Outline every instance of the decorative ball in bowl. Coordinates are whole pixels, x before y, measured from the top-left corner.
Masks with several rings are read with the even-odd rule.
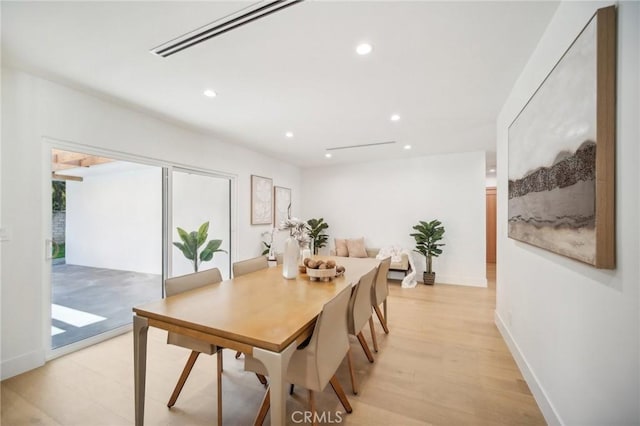
[[[335,277],[344,273],[345,268],[341,266],[336,265],[335,261],[331,260],[323,261],[325,260],[316,260],[309,258],[305,258],[303,262],[306,267],[306,272],[312,282],[318,280],[329,281]]]

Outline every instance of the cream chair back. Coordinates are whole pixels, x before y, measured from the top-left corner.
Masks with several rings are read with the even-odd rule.
[[[261,256],[237,262],[234,263],[232,267],[233,271],[233,276],[236,277],[240,276],[263,269],[268,268],[268,261],[266,256]]]
[[[223,280],[219,269],[216,268],[206,270],[181,276],[170,278],[165,280],[165,292],[168,297],[180,293],[207,285],[221,282]]]
[[[352,293],[349,304],[348,322],[349,334],[356,335],[360,332],[371,316],[371,292],[374,279],[378,269],[376,268],[363,276],[361,278]]]
[[[315,368],[308,369],[307,375],[313,375],[316,377],[309,377],[305,384],[306,388],[318,391],[322,391],[337,370],[349,349],[347,322],[347,313],[351,290],[348,286],[331,300],[325,304],[321,313],[317,319],[314,330],[308,349],[313,355]]]
[[[215,268],[207,270],[171,278],[165,280],[165,292],[168,297],[190,290],[212,284],[218,283],[223,280],[219,268]],[[194,351],[211,355],[218,350],[216,346],[209,343],[192,337],[179,334],[169,331],[167,335],[167,343],[190,349]]]
[[[387,297],[389,293],[388,282],[387,278],[391,262],[391,257],[387,257],[381,261],[379,266],[374,285],[371,292],[372,298],[372,305],[378,305],[382,303]]]

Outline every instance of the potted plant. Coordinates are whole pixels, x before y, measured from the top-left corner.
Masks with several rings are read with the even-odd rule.
[[[180,249],[185,257],[189,260],[193,262],[194,272],[198,272],[198,267],[201,262],[211,261],[215,252],[226,252],[226,250],[219,249],[222,243],[222,240],[210,240],[202,251],[198,253],[200,247],[204,244],[207,239],[208,235],[209,222],[207,221],[200,226],[198,231],[187,232],[183,229],[177,226],[177,231],[182,241],[183,242],[173,242],[173,245]]]
[[[328,239],[328,235],[323,232],[330,226],[325,222],[324,222],[323,218],[315,219],[311,218],[307,222],[309,229],[309,234],[313,243],[313,254],[317,255],[319,249],[326,246]]]
[[[269,261],[275,261],[276,257],[273,250],[274,238],[274,233],[276,230],[276,228],[272,228],[270,231],[266,231],[261,234],[263,238],[269,235],[269,243],[263,240],[262,243],[265,247],[261,254],[262,255],[267,257]]]
[[[415,251],[426,257],[426,269],[423,275],[423,282],[428,285],[433,285],[435,282],[435,273],[432,269],[432,257],[438,257],[442,252],[441,247],[446,245],[438,242],[442,240],[445,229],[441,222],[437,220],[433,220],[429,222],[421,221],[412,228],[418,232],[410,234],[416,240],[416,246]]]

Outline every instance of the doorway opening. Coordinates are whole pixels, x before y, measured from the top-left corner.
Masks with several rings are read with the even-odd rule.
[[[162,297],[162,168],[78,152],[52,149],[51,156],[52,219],[51,312],[51,348],[55,350],[130,324],[132,319],[131,307]]]
[[[487,278],[488,286],[495,289],[496,281],[496,244],[497,236],[496,203],[496,187],[486,187],[486,250]]]

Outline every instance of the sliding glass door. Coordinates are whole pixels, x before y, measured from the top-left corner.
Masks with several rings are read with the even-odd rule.
[[[48,257],[51,261],[51,331],[52,356],[69,352],[118,333],[132,323],[132,307],[163,298],[163,277],[181,275],[212,268],[219,268],[224,278],[230,278],[231,228],[231,181],[229,177],[158,164],[152,165],[76,151],[51,148],[51,210],[45,214],[51,215],[51,235],[47,237],[51,247]]]
[[[178,276],[200,270],[219,268],[225,279],[230,277],[231,228],[230,185],[229,178],[182,169],[173,168],[171,179],[172,199],[171,230],[169,234],[171,241],[171,265],[170,276]],[[181,236],[178,228],[184,231]]]
[[[83,153],[52,149],[52,204],[51,321],[51,348],[56,349],[93,337],[130,324],[132,319],[131,307],[162,297],[162,168]]]

